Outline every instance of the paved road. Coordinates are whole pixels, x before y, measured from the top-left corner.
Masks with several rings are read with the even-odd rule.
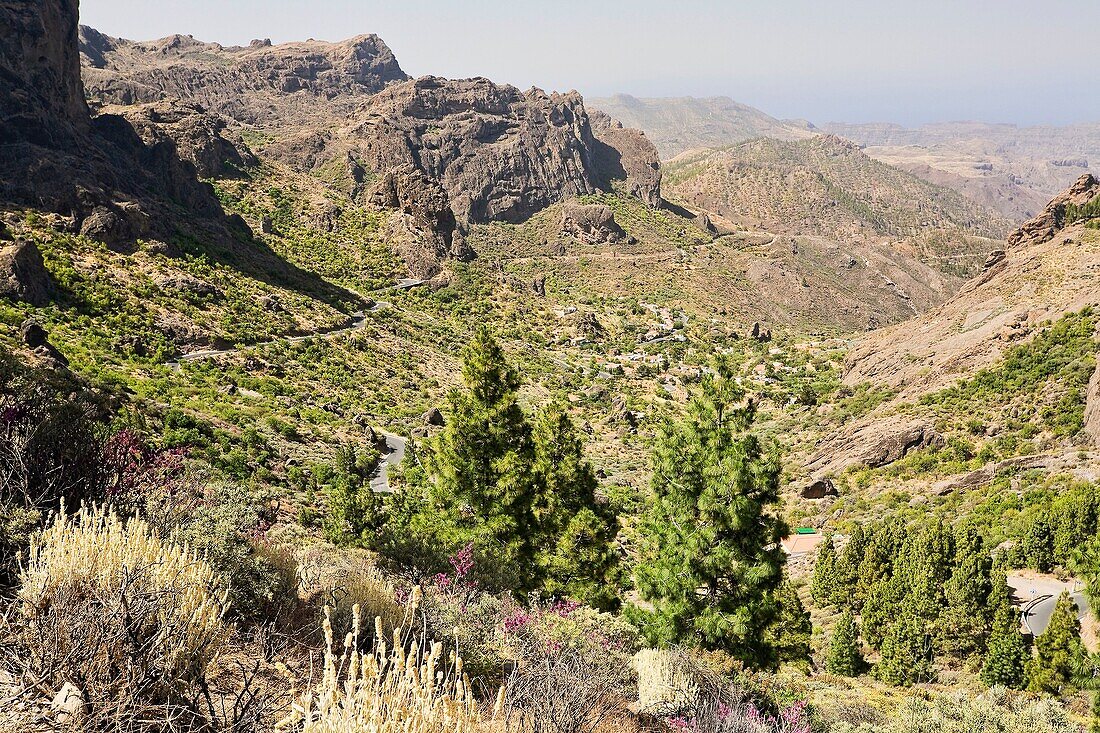
[[[373,492],[380,493],[392,493],[388,478],[388,467],[399,465],[403,460],[408,439],[392,434],[383,432],[386,442],[387,451],[374,475],[371,476],[370,485]]]
[[[1029,631],[1036,637],[1046,631],[1058,599],[1057,595],[1041,596],[1025,606],[1022,613],[1024,624]],[[1091,612],[1088,601],[1082,592],[1071,594],[1071,599],[1078,605],[1078,619],[1084,622]]]
[[[255,343],[240,347],[233,347],[222,349],[207,349],[190,352],[165,363],[170,366],[177,367],[182,363],[218,357],[236,353],[245,348],[252,348],[280,343],[298,343],[317,338],[332,338],[361,328],[367,323],[366,314],[380,311],[391,306],[389,302],[379,301],[367,311],[354,313],[347,325],[339,327],[296,336],[283,337]]]
[[[1063,591],[1068,591],[1078,607],[1078,618],[1084,621],[1091,612],[1087,599],[1083,595],[1081,583],[1072,579],[1063,580],[1051,575],[1026,570],[1011,573],[1008,578],[1008,583],[1013,592],[1014,599],[1021,611],[1021,619],[1026,629],[1035,636],[1040,635],[1046,630],[1058,598]]]

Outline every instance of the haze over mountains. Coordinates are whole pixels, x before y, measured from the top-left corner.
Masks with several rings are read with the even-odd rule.
[[[592,106],[646,132],[666,161],[695,148],[722,148],[756,137],[795,140],[822,133],[831,133],[860,144],[871,157],[911,172],[930,182],[949,187],[1019,222],[1037,213],[1050,198],[1070,184],[1100,158],[1100,122],[1063,126],[1018,127],[1014,125],[967,122],[930,124],[913,129],[890,123],[849,124],[778,120],[761,111],[726,98],[663,98],[639,99],[626,95],[589,100]]]

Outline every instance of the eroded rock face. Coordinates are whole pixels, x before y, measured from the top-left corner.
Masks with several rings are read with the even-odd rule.
[[[604,188],[613,188],[617,182],[622,182],[627,193],[640,199],[653,208],[662,208],[661,185],[662,176],[658,151],[642,131],[627,128],[602,112],[592,112],[590,116],[592,130],[597,142],[595,149],[595,160]]]
[[[466,259],[472,254],[457,230],[457,224],[447,193],[439,183],[411,165],[406,165],[389,171],[379,179],[367,194],[367,201],[380,209],[397,211],[390,219],[387,231],[413,277],[427,280],[439,274],[443,259]]]
[[[1097,365],[1088,384],[1086,400],[1085,421],[1085,432],[1091,439],[1093,446],[1100,447],[1100,358],[1098,358]]]
[[[0,0],[0,200],[56,212],[72,218],[86,233],[109,242],[144,235],[158,227],[167,235],[176,231],[171,217],[155,215],[166,198],[189,209],[192,220],[207,216],[223,225],[225,220],[213,192],[198,181],[193,167],[180,160],[171,142],[147,147],[127,121],[111,114],[91,118],[83,96],[79,62],[76,0]]]
[[[45,0],[38,2],[23,0],[1,0],[0,5],[0,142],[24,141],[49,146],[71,141],[75,133],[88,125],[88,114],[80,79],[80,62],[76,47],[77,29],[77,0]]]
[[[44,306],[48,304],[54,292],[54,285],[43,261],[42,256],[35,243],[18,240],[14,241],[0,241],[0,297],[23,301],[35,306]]]
[[[391,87],[371,98],[365,111],[367,120],[348,133],[359,159],[378,172],[409,164],[441,183],[449,195],[454,212],[460,220],[471,223],[498,221],[520,222],[553,203],[598,190],[598,178],[592,161],[594,138],[579,94],[551,95],[536,89],[523,94],[513,87],[497,85],[486,79],[448,80],[436,77],[426,77]]]
[[[311,41],[273,46],[262,42],[245,47],[226,47],[177,34],[160,40],[140,43],[109,37],[91,28],[80,27],[80,39],[88,98],[104,104],[132,105],[175,98],[198,103],[206,109],[250,124],[289,121],[289,116],[310,117],[329,108],[347,108],[356,97],[381,91],[387,84],[407,79],[389,47],[375,35],[360,36],[338,43]]]
[[[1100,180],[1091,174],[1084,174],[1069,189],[1055,197],[1039,215],[1024,224],[1008,237],[1008,245],[1013,247],[1028,244],[1035,244],[1050,241],[1066,224],[1066,212],[1069,205],[1083,206],[1100,195]]]
[[[627,240],[628,236],[615,220],[612,210],[606,205],[593,204],[589,205],[567,204],[563,207],[560,230],[563,235],[570,236],[585,244],[595,245],[613,243]]]
[[[237,176],[246,169],[257,165],[258,161],[239,136],[229,134],[226,121],[220,117],[207,113],[197,104],[157,102],[127,107],[109,108],[128,120],[146,145],[153,147],[171,139],[180,158],[193,164],[198,175],[204,178],[219,178]]]

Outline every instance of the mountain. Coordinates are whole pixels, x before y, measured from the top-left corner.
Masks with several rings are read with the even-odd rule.
[[[589,106],[602,111],[629,127],[643,130],[653,142],[664,160],[669,160],[682,153],[695,149],[724,147],[757,137],[766,137],[784,140],[798,140],[812,137],[816,132],[812,125],[803,121],[784,121],[774,118],[759,110],[726,97],[696,98],[690,97],[668,98],[638,98],[620,93],[610,98],[589,98]]]
[[[1100,123],[1060,126],[1023,126],[969,122],[927,124],[911,129],[895,124],[855,124],[829,123],[821,125],[822,130],[859,142],[870,156],[961,191],[1021,221],[1037,213],[1051,197],[1068,186],[1100,159]]]
[[[1088,174],[1052,201],[1040,215],[1012,234],[1004,247],[991,254],[980,274],[944,303],[911,320],[866,335],[849,350],[843,380],[848,391],[878,390],[881,399],[822,438],[807,457],[807,470],[815,476],[858,476],[863,492],[904,485],[922,494],[981,488],[998,476],[1020,470],[1066,472],[1085,478],[1100,475],[1093,448],[1100,446],[1100,366],[1096,360],[1100,344],[1095,308],[1100,305],[1095,273],[1100,269],[1100,181]]]
[[[77,3],[73,0],[53,0],[33,6],[14,0],[5,0],[0,6],[3,36],[0,40],[0,200],[28,204],[65,217],[66,225],[110,244],[132,243],[137,237],[171,236],[181,222],[211,225],[222,239],[231,239],[228,224],[210,188],[200,183],[193,168],[180,160],[171,142],[149,146],[123,118],[112,115],[92,117],[84,100],[77,49]],[[180,208],[188,210],[188,217],[178,216]]]
[[[658,155],[642,134],[604,120],[594,124],[579,93],[549,94],[535,88],[526,92],[484,79],[452,80],[431,76],[413,80],[404,74],[389,48],[374,35],[334,44],[313,42],[273,45],[259,40],[246,48],[228,48],[181,36],[143,43],[114,39],[86,27],[80,35],[87,97],[99,105],[127,105],[177,99],[200,106],[249,131],[261,155],[331,182],[355,198],[406,212],[404,253],[412,275],[428,278],[440,271],[444,260],[471,255],[462,237],[470,224],[520,220],[569,197],[611,190],[619,184],[651,206],[661,205]]]

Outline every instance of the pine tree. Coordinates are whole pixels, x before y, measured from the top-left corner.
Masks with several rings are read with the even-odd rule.
[[[912,607],[907,606],[900,617],[889,626],[882,642],[881,657],[874,670],[875,677],[885,683],[900,686],[910,686],[915,683],[931,681],[934,677],[932,666],[932,644],[924,622]]]
[[[984,652],[991,621],[988,603],[992,591],[991,572],[991,557],[985,552],[982,537],[972,525],[962,525],[955,531],[956,564],[944,588],[945,604],[936,622],[936,634],[937,648],[943,653],[964,659],[972,654]]]
[[[771,634],[777,658],[780,663],[792,663],[807,666],[810,658],[810,641],[812,634],[812,627],[810,614],[805,608],[795,587],[788,581],[784,581],[776,593],[776,600],[779,610],[779,616]]]
[[[815,603],[822,608],[832,603],[838,589],[837,560],[833,535],[830,533],[825,536],[818,548],[815,560],[812,578],[811,595]]]
[[[597,500],[598,483],[591,465],[583,458],[583,445],[567,412],[561,405],[552,404],[539,412],[533,429],[534,451],[534,479],[538,492],[535,514],[539,529],[540,561],[546,576],[545,590],[552,595],[564,595],[605,610],[618,608],[619,558],[614,542],[618,529],[617,519],[606,503]]]
[[[864,640],[874,649],[880,649],[889,626],[897,618],[905,596],[905,589],[896,577],[883,577],[868,589],[861,616]]]
[[[908,535],[895,564],[894,572],[906,590],[906,600],[913,610],[925,621],[934,621],[945,604],[945,585],[951,570],[954,553],[954,545],[952,533],[941,519],[937,519],[918,529],[913,529]]]
[[[850,610],[846,610],[841,616],[834,627],[833,632],[825,662],[825,669],[834,674],[850,677],[858,676],[865,667],[865,663],[860,646],[859,629]]]
[[[1046,631],[1037,637],[1035,644],[1036,653],[1028,665],[1028,689],[1033,692],[1045,692],[1057,695],[1073,679],[1075,672],[1087,655],[1080,637],[1080,625],[1076,605],[1064,590],[1057,601]]]
[[[867,536],[861,524],[855,524],[849,536],[847,543],[837,559],[835,572],[836,580],[832,595],[832,603],[839,606],[850,607],[858,607],[856,599],[859,586],[859,571],[867,546]]]
[[[394,503],[404,510],[395,512],[395,520],[404,520],[399,542],[416,548],[407,554],[426,565],[431,557],[435,565],[421,570],[444,569],[446,557],[470,543],[475,547],[475,577],[487,590],[510,589],[522,595],[540,586],[542,578],[536,558],[539,536],[536,516],[537,490],[533,474],[534,449],[530,426],[518,402],[519,376],[506,362],[502,350],[483,326],[464,350],[463,378],[466,389],[452,391],[449,397],[449,419],[442,433],[429,445],[424,458],[423,486],[412,488],[406,501]]]
[[[744,396],[727,367],[719,363],[716,376],[704,376],[699,390],[691,397],[682,420],[665,422],[656,440],[653,465],[652,495],[639,533],[643,540],[637,572],[637,585],[643,598],[653,604],[653,612],[633,611],[652,643],[663,645],[688,641],[709,649],[722,649],[751,667],[773,667],[777,658],[765,634],[778,615],[774,593],[781,582],[784,559],[779,543],[787,528],[774,512],[779,498],[779,464],[774,455],[768,455],[757,438],[749,431],[755,414],[752,404],[738,405]]]
[[[861,610],[871,587],[893,573],[893,562],[901,544],[899,528],[897,522],[882,522],[874,524],[866,533],[864,554],[858,570],[858,582],[854,597],[855,609]]]
[[[989,686],[999,685],[1014,689],[1020,689],[1023,685],[1028,652],[1022,635],[1019,630],[1019,618],[1011,603],[1010,592],[1003,572],[997,572],[992,582],[992,589],[988,605],[993,608],[993,620],[986,651],[980,675],[982,682]]]

